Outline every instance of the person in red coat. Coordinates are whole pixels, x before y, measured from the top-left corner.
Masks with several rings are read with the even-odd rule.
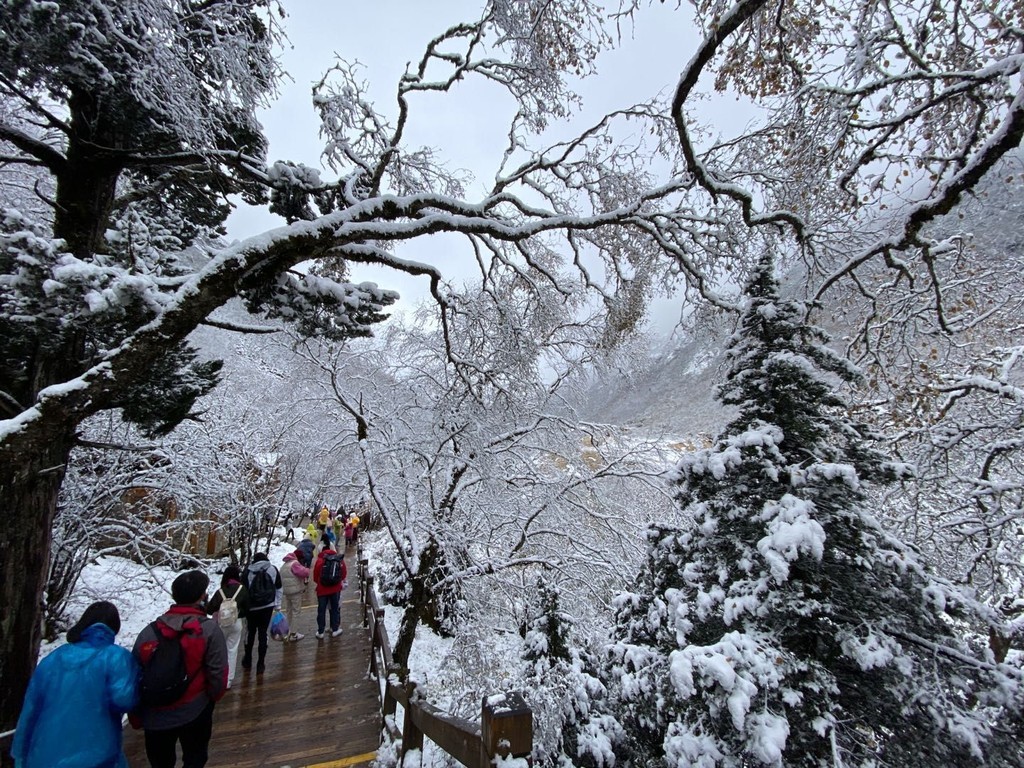
[[[319,554],[313,569],[313,578],[316,585],[317,603],[317,639],[323,639],[325,632],[325,621],[328,608],[330,612],[331,633],[333,637],[341,636],[343,630],[340,625],[340,595],[347,577],[347,568],[342,557],[333,548],[325,547]],[[325,574],[325,562],[330,558],[340,558],[340,576],[334,584],[329,576],[330,567]]]

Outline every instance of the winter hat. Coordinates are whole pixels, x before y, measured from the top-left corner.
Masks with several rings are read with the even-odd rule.
[[[253,557],[253,562],[262,561],[268,561],[269,559],[267,554],[263,552],[258,552]]]
[[[85,629],[95,624],[103,624],[110,628],[116,635],[119,631],[121,625],[118,610],[112,603],[105,601],[99,601],[88,606],[77,623],[69,629],[66,636],[69,643],[78,643]]]
[[[221,587],[226,587],[232,581],[241,583],[241,572],[238,566],[230,563],[225,569],[221,579]]]
[[[206,574],[198,570],[192,570],[181,574],[172,582],[171,593],[176,604],[187,605],[198,603],[205,597],[207,588],[209,584],[209,579]]]

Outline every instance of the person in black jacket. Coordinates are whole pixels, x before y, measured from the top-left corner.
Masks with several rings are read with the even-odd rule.
[[[247,670],[251,668],[253,645],[258,635],[258,654],[256,670],[257,674],[263,674],[265,667],[265,658],[268,646],[268,631],[274,611],[282,606],[283,586],[279,570],[270,563],[266,553],[257,553],[243,575],[243,583],[249,594],[249,605],[247,613],[247,628],[242,667]]]

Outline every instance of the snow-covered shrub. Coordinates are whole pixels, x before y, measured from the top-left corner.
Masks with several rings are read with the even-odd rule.
[[[597,677],[595,660],[585,648],[574,630],[573,617],[562,608],[558,589],[539,578],[537,584],[538,612],[526,631],[522,655],[524,666],[523,691],[533,711],[534,723],[534,765],[542,766],[602,768],[615,766],[615,745],[623,736],[622,729],[606,709],[607,689]]]

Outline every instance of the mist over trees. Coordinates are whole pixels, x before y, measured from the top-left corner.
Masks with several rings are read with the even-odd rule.
[[[588,0],[489,0],[463,24],[438,30],[396,85],[392,103],[374,105],[353,64],[326,60],[312,102],[322,124],[324,171],[268,157],[256,110],[271,103],[283,75],[273,57],[288,30],[287,5],[265,0],[202,4],[164,0],[47,3],[13,0],[0,19],[0,566],[0,729],[12,728],[39,649],[45,604],[51,633],[78,566],[70,541],[87,541],[93,554],[137,540],[135,557],[176,557],[179,528],[160,513],[141,523],[120,516],[121,489],[148,487],[155,505],[168,493],[193,522],[216,523],[209,510],[232,510],[231,549],[243,560],[282,515],[363,492],[392,542],[392,591],[407,603],[397,650],[407,659],[422,622],[446,633],[505,626],[528,640],[517,675],[556,665],[588,692],[559,710],[566,738],[544,741],[544,764],[646,764],[684,755],[702,765],[826,764],[832,755],[868,763],[901,748],[874,720],[848,726],[827,716],[846,671],[889,675],[908,696],[935,695],[940,704],[913,720],[922,754],[1020,764],[1009,723],[1020,702],[1018,663],[977,647],[976,637],[1013,641],[1020,582],[1021,450],[1019,146],[1024,128],[1024,10],[1016,6],[742,1],[681,6],[666,18],[700,35],[694,50],[666,52],[664,75],[679,79],[663,100],[645,92],[583,129],[571,122],[578,86],[651,6],[625,1],[610,10]],[[660,479],[664,454],[651,435],[623,435],[580,412],[594,370],[608,370],[665,291],[701,312],[750,312],[737,287],[779,272],[804,303],[791,327],[841,326],[827,370],[865,372],[832,381],[843,397],[802,404],[781,421],[761,416],[759,473],[815,472],[817,495],[800,508],[812,537],[769,558],[752,531],[774,524],[712,470],[693,491],[695,462],[729,451],[752,424],[734,421],[712,449],[683,459],[675,474],[686,490],[674,505]],[[821,626],[778,649],[781,667],[732,689],[774,704],[745,720],[722,691],[734,654],[690,686],[675,663],[671,709],[652,713],[630,690],[624,642],[678,656],[732,636],[761,611],[750,599],[718,612],[719,593],[754,583],[742,562],[678,585],[656,569],[710,561],[732,547],[768,558],[761,591],[796,617],[825,601],[796,593],[794,567],[816,572],[847,557],[878,564],[879,590],[930,595],[889,606],[861,600],[864,632],[824,639]],[[516,103],[504,154],[481,188],[459,170],[458,148],[409,146],[410,127],[463,81],[475,80]],[[864,467],[853,422],[872,425],[895,459],[917,467],[901,484],[869,492],[823,465]],[[349,278],[354,264],[373,264],[430,281],[430,300],[413,322],[382,324],[397,293]],[[694,627],[666,623],[646,637],[637,602],[620,598],[616,636],[607,604],[639,572],[649,620],[666,606],[703,612]],[[237,199],[280,215],[284,225],[228,246],[222,224]],[[698,108],[708,90],[732,94],[757,108],[749,125],[727,134]],[[420,258],[407,248],[442,233],[456,238],[477,274],[467,286],[453,253]],[[806,372],[795,354],[789,372],[759,407],[775,409]],[[248,388],[229,381],[234,353],[258,359]],[[842,578],[830,588],[849,597],[874,584]],[[933,683],[920,680],[920,648],[931,648]],[[584,646],[605,644],[605,680]],[[588,628],[556,625],[564,603]],[[571,129],[573,137],[545,146],[545,128]],[[756,359],[731,370],[733,384],[760,369]],[[278,481],[265,487],[253,467],[273,465]],[[646,566],[641,529],[659,530]],[[874,699],[840,704],[865,719]],[[949,576],[936,593],[929,566]],[[213,328],[241,342],[208,342]]]

